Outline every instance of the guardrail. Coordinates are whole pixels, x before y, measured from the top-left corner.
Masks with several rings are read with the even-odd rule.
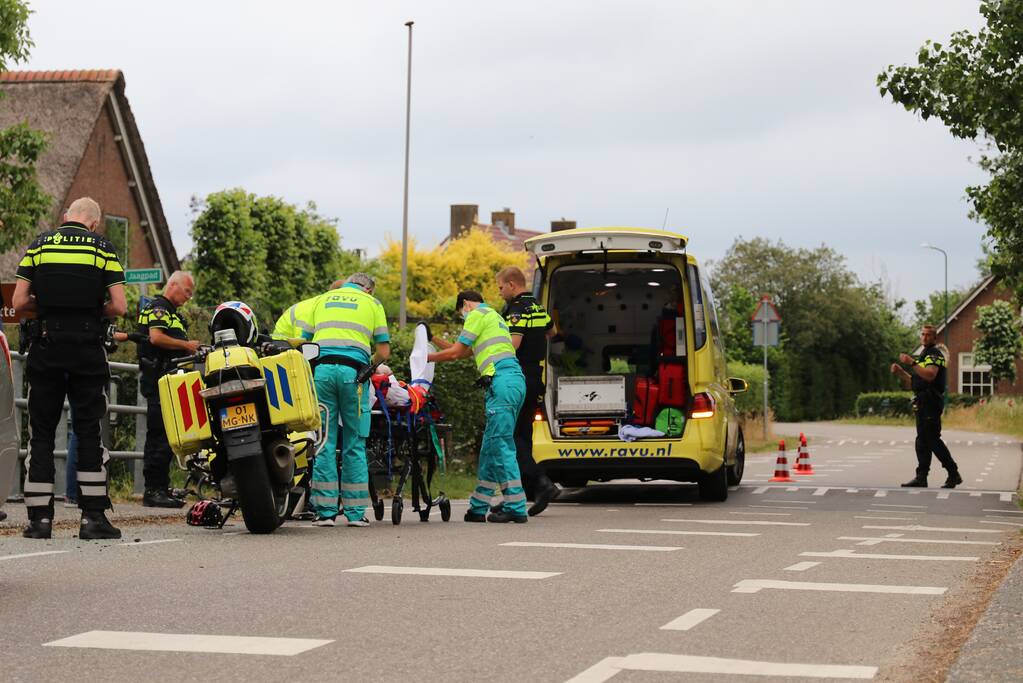
[[[113,373],[137,374],[140,367],[136,364],[110,361],[111,381],[108,390],[108,406],[102,422],[101,436],[102,444],[108,448],[112,445],[111,416],[118,414],[135,415],[136,449],[144,443],[147,426],[146,403],[140,392],[136,391],[136,405],[117,404],[117,397],[123,378]],[[69,405],[65,401],[61,419],[62,428],[58,428],[55,440],[55,494],[59,499],[65,491],[67,447],[70,432],[69,417]],[[143,488],[142,463],[143,454],[141,450],[125,451],[107,450],[112,459],[133,461],[133,488],[135,493],[142,493]],[[24,364],[27,359],[27,354],[11,352],[16,397],[15,404],[20,411],[27,411],[27,398],[21,396],[24,380]],[[18,500],[22,498],[20,477],[16,477],[11,492],[0,492],[9,499]],[[27,456],[27,449],[20,449],[18,458],[23,459]]]

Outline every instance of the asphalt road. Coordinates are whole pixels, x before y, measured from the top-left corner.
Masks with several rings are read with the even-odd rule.
[[[782,485],[767,482],[774,469],[774,455],[751,456],[745,482],[722,504],[700,504],[693,486],[650,483],[605,484],[566,492],[548,512],[524,525],[479,525],[460,522],[465,503],[456,503],[452,521],[377,523],[365,529],[322,529],[291,522],[272,536],[249,536],[238,523],[218,532],[176,525],[126,527],[124,542],[80,542],[64,530],[50,542],[0,536],[0,677],[4,680],[80,680],[164,680],[527,681],[733,681],[756,673],[759,680],[867,679],[894,660],[919,627],[1023,522],[1014,494],[1020,473],[1020,444],[994,437],[948,435],[968,485],[943,492],[938,470],[929,489],[901,489],[897,484],[913,474],[911,430],[807,425],[815,474]]]

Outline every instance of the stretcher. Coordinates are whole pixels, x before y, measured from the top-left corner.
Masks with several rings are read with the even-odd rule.
[[[427,354],[435,350],[429,340],[428,328],[420,323],[415,330],[415,341],[410,358],[410,382],[406,384],[385,373],[375,376],[372,385],[376,401],[371,417],[371,426],[366,449],[370,476],[369,489],[375,518],[379,521],[385,517],[385,504],[376,487],[376,482],[386,482],[393,492],[391,504],[391,522],[396,525],[400,524],[404,508],[405,487],[409,486],[413,513],[417,513],[421,521],[428,521],[433,507],[438,508],[442,521],[450,521],[451,502],[441,490],[435,498],[431,493],[432,479],[437,470],[444,467],[443,439],[439,436],[451,428],[443,423],[443,415],[431,391],[435,364],[426,362]]]

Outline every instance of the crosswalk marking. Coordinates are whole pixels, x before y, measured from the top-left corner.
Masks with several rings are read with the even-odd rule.
[[[820,565],[820,562],[810,561],[805,561],[794,564],[784,568],[785,571],[805,571],[812,568]]]
[[[925,561],[977,561],[979,557],[957,556],[934,556],[920,555],[886,554],[857,553],[851,550],[844,549],[827,552],[802,552],[799,556],[808,557],[836,558],[871,559],[914,560]]]
[[[839,536],[837,540],[853,540],[860,541],[859,545],[874,545],[884,542],[898,542],[913,543],[936,544],[979,545],[998,545],[998,542],[986,541],[952,540],[936,539],[888,538],[890,537],[855,537]]]
[[[555,548],[609,550],[640,551],[665,552],[684,549],[679,546],[659,546],[595,544],[544,542],[507,542],[499,545],[507,547],[532,547]]]
[[[122,547],[131,547],[154,544],[157,544],[182,541],[178,538],[174,538],[172,539],[162,539],[143,541],[125,542],[117,544]]]
[[[538,580],[550,578],[562,574],[560,572],[521,571],[501,570],[471,569],[423,567],[393,566],[370,565],[361,567],[343,570],[348,573],[389,574],[455,577],[519,579],[528,580]]]
[[[62,554],[69,552],[65,550],[59,550],[55,551],[47,551],[10,555],[0,556],[0,561],[12,560],[26,558]]]
[[[802,582],[761,579],[745,579],[735,584],[732,593],[756,593],[764,589],[843,592],[920,595],[943,595],[948,588],[943,587],[865,584],[845,583]]]
[[[690,611],[677,618],[661,627],[660,630],[675,630],[684,631],[689,630],[718,613],[720,609],[715,609],[697,608]]]
[[[607,657],[567,682],[570,683],[603,683],[621,671],[648,671],[653,672],[739,675],[836,679],[873,679],[878,671],[878,667],[868,666],[772,662],[674,654],[643,653],[620,657]]]
[[[231,654],[293,656],[335,642],[330,640],[189,634],[105,631],[96,630],[47,643],[43,646],[58,647],[150,651],[193,652]]]
[[[867,529],[882,530],[909,531],[926,531],[943,532],[966,533],[1002,533],[996,530],[969,528],[956,528],[934,527],[919,525],[891,525],[887,526],[881,525],[865,525],[861,528]]]
[[[980,520],[982,521],[979,523],[995,524],[1012,526],[1023,527],[1023,522],[1005,521],[998,521]]]
[[[1014,510],[992,509],[983,509],[984,512],[1006,513],[1011,514],[1018,514],[1023,515],[1023,510]]]
[[[760,536],[760,533],[742,532],[695,531],[681,530],[656,530],[634,529],[598,529],[597,532],[613,533],[652,534],[675,535],[712,536],[737,537],[753,537]]]
[[[679,519],[670,518],[659,520],[662,522],[683,523],[706,524],[743,525],[772,526],[794,526],[803,527],[810,526],[810,523],[800,522],[769,521],[759,520],[724,520],[702,519]]]

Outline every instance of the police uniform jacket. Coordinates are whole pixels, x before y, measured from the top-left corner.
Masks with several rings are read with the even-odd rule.
[[[524,373],[531,375],[540,375],[540,364],[545,360],[547,349],[547,332],[553,327],[553,322],[545,309],[540,305],[531,293],[522,292],[507,303],[501,315],[507,322],[510,335],[522,335],[522,339],[516,354]]]
[[[931,415],[940,415],[943,409],[944,395],[946,388],[946,361],[944,356],[935,344],[924,348],[917,357],[917,364],[923,368],[933,366],[938,367],[938,372],[933,382],[928,382],[919,377],[916,373],[911,373],[911,386],[917,406],[918,411],[922,414]]]
[[[170,368],[170,362],[177,357],[188,355],[188,351],[160,349],[149,342],[149,329],[158,329],[173,339],[188,340],[187,330],[175,304],[160,294],[150,301],[139,313],[137,332],[144,338],[137,344],[141,371],[141,387],[144,395],[149,396],[156,394],[158,378]]]

